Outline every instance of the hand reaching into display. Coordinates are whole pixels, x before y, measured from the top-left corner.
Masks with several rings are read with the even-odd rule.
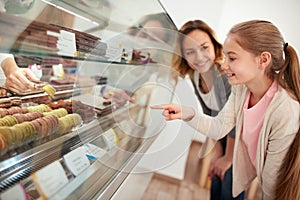
[[[119,106],[123,105],[128,101],[132,103],[135,103],[135,99],[134,99],[128,95],[125,91],[119,89],[115,89],[109,94],[110,96],[111,102]]]
[[[190,107],[186,107],[181,105],[175,104],[164,104],[160,105],[157,105],[149,106],[153,109],[163,109],[163,115],[167,121],[178,119],[185,120],[183,121],[188,121],[192,119],[195,115],[195,111]]]
[[[36,77],[30,69],[26,68],[19,68],[15,62],[14,59],[8,58],[2,62],[2,68],[5,74],[6,78],[6,80],[5,87],[10,90],[17,93],[25,93],[30,91],[34,89],[35,83],[39,83],[41,81],[40,80],[36,78]]]
[[[121,106],[123,105],[127,102],[135,103],[135,99],[129,96],[124,90],[118,89],[113,87],[105,86],[105,87],[101,92],[104,98],[111,101],[111,103],[117,105],[117,106]]]

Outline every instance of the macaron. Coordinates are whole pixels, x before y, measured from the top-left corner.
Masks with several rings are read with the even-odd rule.
[[[40,124],[37,120],[36,118],[35,120],[31,121],[31,122],[35,128],[35,134],[38,135],[40,133],[41,129],[41,125]]]
[[[14,116],[8,115],[2,118],[0,118],[0,126],[12,126],[18,123],[18,121]]]
[[[0,127],[0,133],[5,137],[7,142],[9,145],[13,143],[14,143],[14,141],[15,139],[10,127]]]
[[[8,110],[5,108],[0,108],[0,117],[4,117],[4,116],[8,115]]]
[[[56,89],[52,86],[48,84],[46,84],[43,88],[43,89],[51,98],[55,98]]]
[[[8,143],[5,137],[1,132],[0,134],[0,151],[3,151],[7,148],[8,144]]]
[[[1,98],[0,101],[0,108],[6,108],[11,107],[12,103],[11,105],[11,101],[10,98]]]
[[[12,106],[20,106],[22,103],[22,101],[20,97],[10,97],[10,99]]]

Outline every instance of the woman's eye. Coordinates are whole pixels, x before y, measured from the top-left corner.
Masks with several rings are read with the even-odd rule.
[[[188,56],[194,54],[194,51],[186,51],[185,55],[186,54]]]
[[[229,57],[230,62],[231,61],[234,61],[236,58]]]
[[[140,30],[137,35],[138,37],[142,38],[146,38],[147,36],[147,34],[142,30]]]

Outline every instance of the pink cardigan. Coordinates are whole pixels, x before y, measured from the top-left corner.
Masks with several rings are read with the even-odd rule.
[[[227,102],[221,112],[215,117],[211,117],[198,112],[192,120],[186,122],[191,126],[201,133],[206,133],[204,134],[215,139],[223,138],[236,124],[236,132],[233,161],[233,196],[236,196],[247,188],[253,179],[257,176],[262,188],[264,195],[264,200],[273,199],[274,192],[277,176],[277,172],[281,165],[283,159],[299,128],[300,108],[298,101],[292,99],[282,87],[278,86],[278,90],[265,113],[265,118],[259,137],[256,157],[257,169],[254,168],[247,152],[247,149],[241,137],[241,133],[243,121],[243,105],[246,98],[247,88],[243,85],[232,86],[232,92]]]

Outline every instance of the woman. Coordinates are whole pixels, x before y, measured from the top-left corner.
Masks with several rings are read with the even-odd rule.
[[[222,108],[226,102],[231,91],[231,88],[225,76],[220,74],[220,67],[223,60],[223,47],[218,41],[213,30],[204,22],[200,20],[187,21],[179,30],[178,48],[179,54],[174,57],[174,68],[179,72],[182,77],[189,75],[192,81],[196,95],[200,103],[204,113],[211,116],[215,116]],[[210,151],[212,147],[211,144],[215,144],[213,157],[211,161],[209,173],[212,178],[210,197],[212,200],[229,199],[234,199],[232,196],[232,157],[234,142],[234,128],[231,132],[229,137],[225,137],[216,142],[206,141],[203,146],[206,146],[206,152],[200,152],[201,157]],[[239,195],[238,199],[244,199],[244,192]]]

